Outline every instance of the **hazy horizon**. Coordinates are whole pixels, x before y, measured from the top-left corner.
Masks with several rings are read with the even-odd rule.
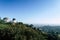
[[[5,17],[15,18],[19,21],[26,23],[33,24],[54,24],[59,25],[60,23],[60,0],[0,0],[0,15],[2,18]]]

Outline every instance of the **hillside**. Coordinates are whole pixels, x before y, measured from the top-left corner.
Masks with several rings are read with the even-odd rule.
[[[33,27],[28,25],[27,27],[27,24],[19,23],[13,23],[15,24],[11,23],[0,23],[0,40],[47,40],[44,38],[46,38],[45,34],[43,34],[40,30],[36,30],[36,28],[31,28]]]
[[[43,29],[46,29],[46,30],[43,31],[43,30],[40,30],[41,29],[41,27],[38,27],[38,28],[37,27],[34,27],[34,25],[33,24],[25,24],[23,22],[17,22],[15,21],[15,17],[12,22],[10,21],[8,22],[8,20],[5,20],[9,18],[4,18],[4,20],[2,20],[0,19],[0,40],[60,40],[60,37],[58,37],[59,36],[58,32],[55,33],[52,31],[49,33],[46,32],[46,30],[48,30],[48,29],[46,29],[47,27],[42,27]],[[49,29],[50,29],[50,28]]]

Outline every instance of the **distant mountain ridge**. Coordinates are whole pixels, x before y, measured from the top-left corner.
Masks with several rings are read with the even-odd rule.
[[[60,33],[60,26],[41,26],[43,27],[38,27],[41,29],[46,32],[51,32],[52,31]]]

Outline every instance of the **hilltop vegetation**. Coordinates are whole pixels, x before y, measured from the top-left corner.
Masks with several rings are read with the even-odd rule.
[[[31,24],[32,25],[24,24],[21,22],[15,23],[7,22],[7,24],[4,20],[0,20],[0,40],[45,40],[45,36],[41,35],[43,34],[40,30],[36,30],[36,28],[32,28],[33,25]]]
[[[57,35],[53,34],[49,34],[40,30],[39,28],[33,27],[32,23],[31,25],[25,24],[21,22],[15,22],[17,23],[11,22],[5,22],[5,21],[0,19],[0,40],[60,40],[58,39],[57,39]],[[14,20],[15,20],[15,19],[14,18]]]

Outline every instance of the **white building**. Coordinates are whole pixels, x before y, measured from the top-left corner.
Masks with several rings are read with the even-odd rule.
[[[9,22],[13,23],[17,23],[16,19],[14,17],[11,21],[10,18],[6,17],[4,17],[3,20],[5,23]]]
[[[18,21],[14,20],[14,22],[12,19],[11,23],[16,23]]]
[[[6,17],[2,19],[4,20],[2,21],[9,22],[10,22],[10,19],[7,17]]]

